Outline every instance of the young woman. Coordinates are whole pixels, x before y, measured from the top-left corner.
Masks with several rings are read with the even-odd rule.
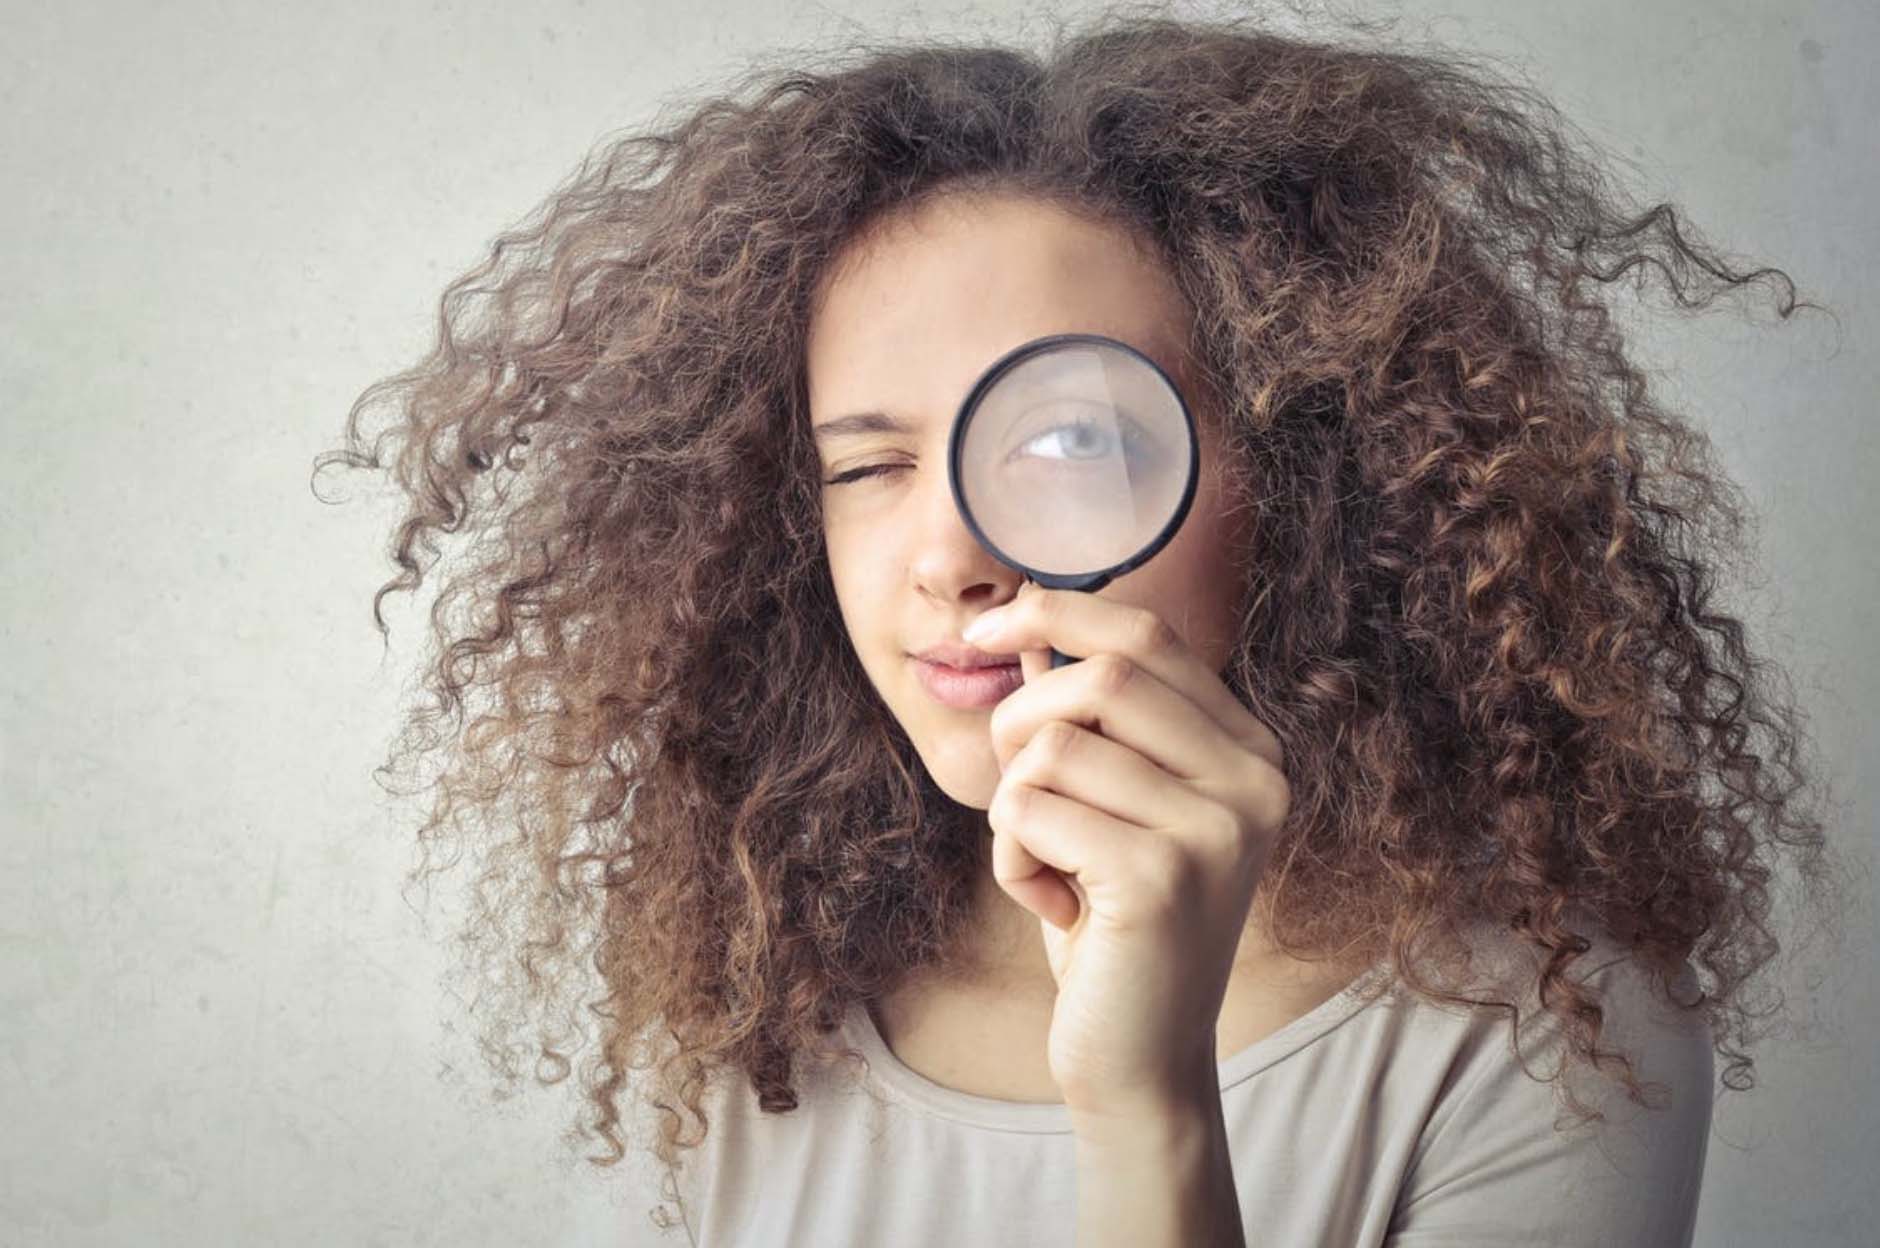
[[[672,1172],[671,1241],[711,1245],[1683,1245],[1693,1234],[1719,1050],[1745,1087],[1743,984],[1775,955],[1766,883],[1780,851],[1831,902],[1831,849],[1767,760],[1795,774],[1793,713],[1770,709],[1736,620],[1710,609],[1711,571],[1692,551],[1716,537],[1728,484],[1687,457],[1702,435],[1653,401],[1591,285],[1658,272],[1684,297],[1779,271],[1733,272],[1663,205],[1633,213],[1525,94],[1440,56],[1287,39],[1254,24],[1105,19],[1043,55],[944,45],[884,49],[707,102],[666,130],[621,138],[445,294],[436,350],[361,396],[335,460],[392,470],[412,496],[384,594],[422,582],[416,544],[473,524],[486,538],[437,604],[438,656],[422,745],[459,745],[423,834],[491,827],[473,941],[515,951],[514,1001],[556,1005],[579,958],[597,970],[598,1057],[583,1071],[612,1162],[648,1149]],[[1037,588],[991,555],[961,519],[947,481],[946,441],[966,391],[1007,350],[1063,331],[1107,334],[1160,365],[1194,412],[1202,471],[1185,524],[1154,558],[1094,594]],[[553,1082],[588,1038],[552,1007],[538,1042]],[[359,417],[387,400],[399,418],[368,448]],[[428,725],[473,706],[474,722],[446,737]]]

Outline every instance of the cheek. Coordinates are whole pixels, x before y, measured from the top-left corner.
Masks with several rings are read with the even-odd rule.
[[[879,561],[881,552],[865,540],[856,541],[840,533],[825,535],[826,560],[837,604],[852,639],[868,635],[871,618],[880,614],[884,597],[883,571],[870,561]]]
[[[1220,527],[1221,521],[1210,492],[1202,490],[1197,492],[1193,505],[1182,526],[1163,549],[1150,559],[1147,568],[1162,564],[1170,569],[1166,576],[1171,588],[1177,583],[1199,590],[1212,586],[1225,563],[1225,536]]]
[[[862,552],[854,538],[851,527],[825,514],[822,530],[824,554],[832,580],[838,587],[854,579],[853,569],[857,559]]]
[[[1130,578],[1129,600],[1156,611],[1196,651],[1208,657],[1231,648],[1241,590],[1226,518],[1218,513],[1216,492],[1199,490],[1185,523],[1169,543]]]

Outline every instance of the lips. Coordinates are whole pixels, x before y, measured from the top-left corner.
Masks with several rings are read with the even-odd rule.
[[[1008,654],[992,654],[963,643],[948,641],[929,648],[919,653],[916,658],[962,671],[978,670],[984,668],[1009,666],[1018,663],[1017,656]]]
[[[1024,684],[1022,668],[1015,658],[996,665],[963,669],[917,657],[915,665],[921,684],[936,701],[955,709],[984,709],[995,705]]]

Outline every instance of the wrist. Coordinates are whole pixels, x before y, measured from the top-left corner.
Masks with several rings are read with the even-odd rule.
[[[1087,1092],[1063,1090],[1075,1136],[1081,1144],[1139,1149],[1157,1143],[1179,1143],[1200,1124],[1210,1123],[1220,1115],[1219,1073],[1211,1048],[1204,1057],[1152,1084]]]
[[[1079,1155],[1160,1156],[1192,1150],[1206,1143],[1217,1129],[1225,1133],[1218,1085],[1205,1091],[1191,1085],[1134,1097],[1067,1103]]]

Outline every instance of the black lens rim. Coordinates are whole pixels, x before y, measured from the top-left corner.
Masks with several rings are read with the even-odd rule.
[[[976,539],[1000,562],[1046,588],[1093,591],[1147,562],[1174,537],[1189,513],[1199,478],[1200,445],[1191,407],[1174,379],[1148,355],[1127,343],[1105,335],[1090,333],[1066,333],[1045,336],[1023,343],[998,358],[974,383],[957,411],[948,442],[948,480],[957,510]],[[960,465],[965,431],[981,400],[1005,373],[1033,356],[1073,344],[1099,345],[1120,350],[1148,365],[1175,397],[1190,441],[1189,471],[1177,506],[1163,529],[1136,553],[1114,565],[1098,571],[1071,574],[1043,572],[1025,565],[1002,551],[979,526],[965,500],[960,481]]]

